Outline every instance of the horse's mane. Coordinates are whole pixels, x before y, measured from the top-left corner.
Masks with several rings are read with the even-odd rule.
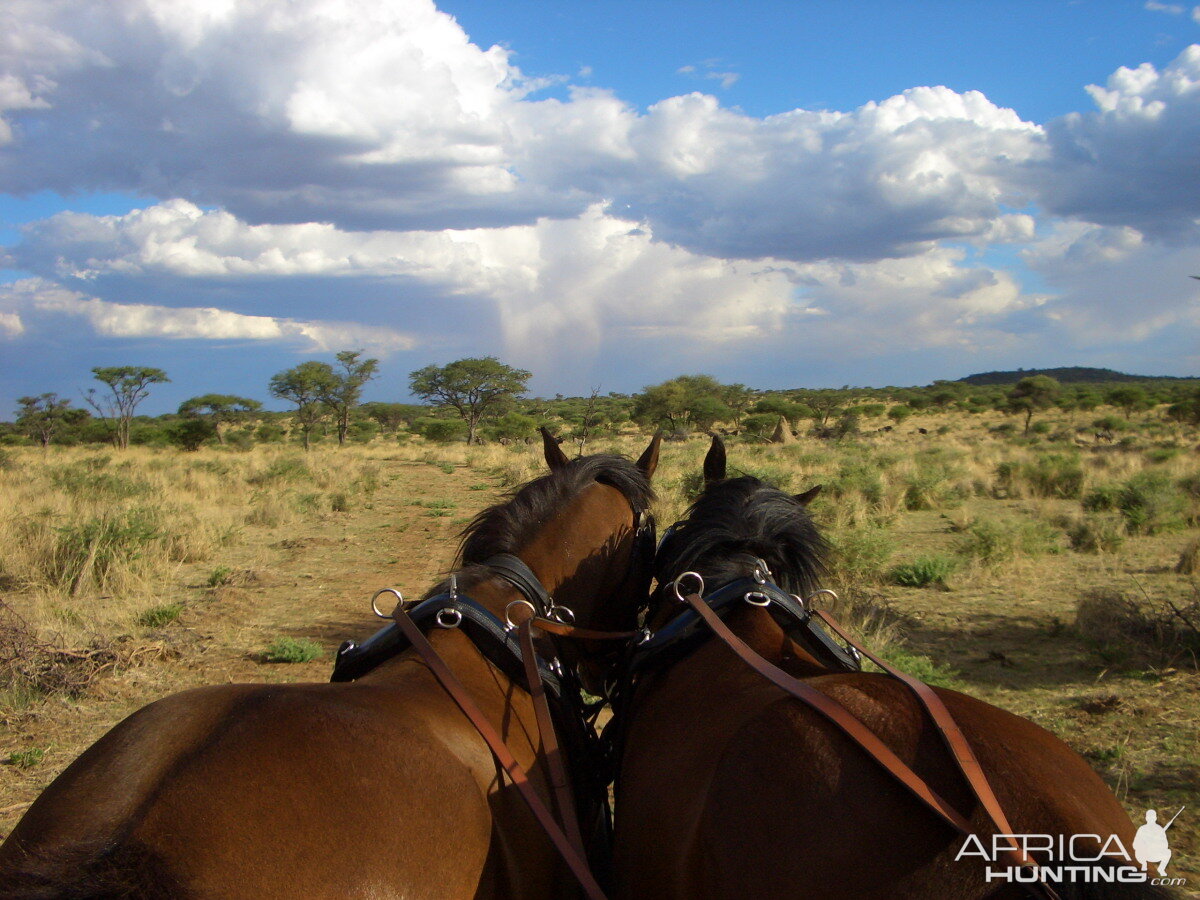
[[[704,576],[707,591],[752,573],[759,558],[768,564],[774,583],[788,592],[806,596],[819,588],[819,580],[825,573],[829,546],[816,528],[803,505],[793,497],[750,475],[711,484],[687,510],[684,517],[664,540],[656,558],[656,576],[661,586],[686,571],[697,571]]]
[[[499,553],[517,553],[558,509],[592,482],[607,484],[619,490],[636,510],[646,509],[655,497],[647,476],[632,462],[616,455],[597,454],[572,460],[565,466],[533,480],[515,490],[505,499],[477,514],[462,532],[458,560],[461,565],[479,564]]]

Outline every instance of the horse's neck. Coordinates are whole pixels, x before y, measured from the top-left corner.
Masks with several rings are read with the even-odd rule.
[[[730,629],[758,654],[796,677],[812,677],[829,673],[829,669],[818,661],[806,648],[791,639],[765,609],[744,604],[742,608],[734,611],[727,620]]]

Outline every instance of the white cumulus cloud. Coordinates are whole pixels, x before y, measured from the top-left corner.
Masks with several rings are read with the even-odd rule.
[[[96,335],[111,337],[222,341],[234,340],[283,342],[307,351],[328,351],[348,346],[360,346],[377,353],[412,348],[415,343],[411,337],[389,329],[368,328],[350,323],[303,321],[284,318],[245,315],[215,308],[174,308],[155,305],[109,302],[35,277],[0,286],[0,328],[15,336],[24,333],[28,321],[30,329],[51,327],[55,317],[63,316],[86,321]]]

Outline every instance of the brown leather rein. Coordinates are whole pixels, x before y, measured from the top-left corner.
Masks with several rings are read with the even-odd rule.
[[[557,820],[534,788],[525,769],[518,762],[501,735],[478,707],[465,687],[437,652],[400,603],[392,617],[432,673],[481,736],[546,833],[590,900],[605,900],[605,896],[589,866],[566,770],[566,764],[559,746],[537,661],[533,640],[533,628],[537,628],[560,636],[590,640],[616,640],[627,642],[641,632],[598,632],[534,616],[532,603],[515,600],[510,621],[518,616],[516,610],[527,609],[513,625],[517,631],[522,650],[522,659],[535,712],[538,734],[546,761],[558,816]]]
[[[694,611],[720,640],[744,663],[784,691],[807,705],[839,729],[949,826],[962,835],[974,835],[970,822],[893,752],[862,722],[833,698],[771,663],[738,637],[702,597],[703,581],[696,573],[685,573],[668,585],[679,601]],[[1037,872],[1038,880],[1022,885],[1049,900],[1060,900],[1059,894],[1041,878],[1039,866],[1013,839],[1013,830],[968,741],[942,700],[930,686],[900,671],[854,642],[830,613],[819,609],[808,609],[810,614],[820,619],[851,648],[910,689],[931,718],[971,791],[979,802],[996,834],[1006,839],[1009,846],[1003,849],[1014,865]],[[696,578],[698,590],[685,594],[679,587],[685,578]],[[769,596],[748,585],[746,593],[770,600]]]

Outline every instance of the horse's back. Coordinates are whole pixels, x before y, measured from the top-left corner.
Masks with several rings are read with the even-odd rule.
[[[625,756],[619,793],[616,866],[625,897],[871,897],[986,896],[980,866],[954,860],[963,840],[861,750],[815,711],[790,698],[747,669],[718,665],[719,677],[702,662],[713,651],[705,647],[679,669],[696,664],[694,682],[674,671],[641,709],[629,742],[638,752]],[[938,690],[976,752],[1017,832],[1037,834],[1116,833],[1127,842],[1132,833],[1127,815],[1086,763],[1057,738],[1032,723],[957,692]],[[950,803],[964,812],[981,835],[993,832],[931,723],[907,689],[881,675],[848,674],[819,677],[810,682],[843,704]],[[666,830],[677,838],[668,844],[650,838]]]
[[[230,685],[188,691],[151,704],[120,723],[65,770],[29,810],[0,851],[0,883],[10,897],[405,896],[405,885],[422,884],[421,896],[472,897],[488,861],[493,819],[488,794],[496,772],[486,746],[446,706],[445,696],[424,699],[380,686],[316,685]],[[446,854],[433,836],[454,835],[456,854]]]

